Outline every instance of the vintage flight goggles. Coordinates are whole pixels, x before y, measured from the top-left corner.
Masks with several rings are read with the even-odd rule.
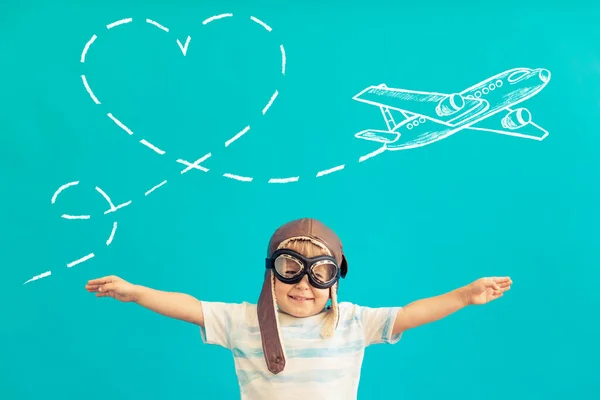
[[[340,276],[340,269],[334,257],[326,256],[320,256],[312,258],[307,258],[300,254],[292,250],[286,249],[281,249],[274,252],[271,258],[266,258],[266,269],[273,269],[277,278],[283,283],[292,284],[299,283],[306,273],[307,274],[311,285],[320,289],[327,289],[334,285]]]

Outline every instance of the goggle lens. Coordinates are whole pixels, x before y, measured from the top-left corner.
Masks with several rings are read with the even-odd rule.
[[[292,279],[303,273],[304,266],[301,260],[299,260],[292,256],[287,254],[282,254],[275,259],[275,269],[279,275],[286,279]],[[337,275],[337,266],[332,262],[328,260],[323,260],[317,262],[311,266],[309,272],[313,278],[320,283],[327,284],[333,281]]]

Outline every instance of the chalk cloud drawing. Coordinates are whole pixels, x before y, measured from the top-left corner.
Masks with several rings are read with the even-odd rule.
[[[531,120],[531,114],[527,108],[514,108],[519,104],[539,93],[550,81],[551,73],[546,69],[515,68],[493,76],[458,93],[450,94],[390,88],[383,84],[368,87],[353,97],[354,100],[379,107],[387,127],[387,130],[367,129],[354,134],[356,138],[383,143],[383,147],[377,150],[376,154],[386,150],[394,151],[411,149],[431,144],[446,138],[462,130],[483,131],[542,141],[549,133]]]

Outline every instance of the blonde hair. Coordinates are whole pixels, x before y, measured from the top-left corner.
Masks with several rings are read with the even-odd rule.
[[[328,248],[320,242],[308,237],[296,237],[284,241],[278,246],[278,250],[284,248],[298,252],[308,258],[324,255],[333,256]],[[335,332],[339,316],[337,293],[338,283],[336,282],[329,290],[330,292],[331,306],[327,312],[321,332],[321,336],[324,338],[331,338]],[[272,284],[274,290],[274,281],[275,277],[272,273],[273,280]]]

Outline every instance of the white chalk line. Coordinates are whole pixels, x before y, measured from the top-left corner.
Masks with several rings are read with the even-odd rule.
[[[123,203],[115,207],[113,206],[108,210],[104,212],[105,215],[116,211],[131,204],[132,202],[132,200],[129,201],[124,203]]]
[[[53,195],[51,201],[52,204],[54,204],[58,196],[62,191],[71,186],[74,186],[79,184],[79,181],[74,181],[65,184],[59,187],[59,188]]]
[[[201,170],[205,172],[208,172],[209,170],[203,167],[199,166],[199,164],[212,156],[212,153],[207,153],[207,154],[197,160],[193,163],[180,159],[176,160],[177,162],[188,166],[187,168],[181,171],[181,175],[187,172],[192,169],[197,169]]]
[[[67,265],[68,268],[70,268],[74,266],[84,262],[94,257],[95,256],[94,253],[91,253],[87,255],[68,264]]]
[[[86,219],[84,220],[90,219],[90,215],[75,215],[63,214],[61,217],[65,219],[73,220],[84,219]]]
[[[384,152],[385,151],[385,147],[380,147],[380,148],[372,152],[362,156],[359,159],[359,163],[364,161],[375,156]]]
[[[114,117],[112,113],[107,113],[108,117],[112,119],[119,127],[126,131],[129,135],[133,135],[133,132],[119,120],[118,119]]]
[[[215,20],[216,20],[228,17],[232,17],[234,15],[231,13],[226,13],[224,14],[216,15],[208,18],[201,23],[204,25],[205,25]]]
[[[96,104],[101,104],[93,92],[87,81],[87,78],[84,76],[86,75],[81,75],[82,80],[87,92],[95,103]]]
[[[112,243],[117,227],[117,223],[116,220],[113,224],[113,227],[110,235],[106,243],[107,247],[108,246]]]
[[[317,173],[316,177],[319,177],[344,169],[345,165],[340,165],[326,170],[320,171]]]
[[[283,44],[281,44],[280,47],[280,49],[282,57],[282,75],[285,75],[286,63],[286,55],[285,50]]]
[[[259,24],[264,27],[267,31],[271,32],[272,30],[273,29],[264,22],[253,16],[251,16],[250,19],[255,22]]]
[[[108,195],[100,188],[97,185],[95,188],[105,199],[109,204],[110,208],[114,208],[115,207]]]
[[[148,195],[168,182],[165,180],[159,184],[156,185],[147,191],[145,192],[144,196],[146,196]]]
[[[144,139],[143,139],[139,142],[151,149],[157,153],[161,155],[165,155],[165,151],[160,149]]]
[[[250,130],[250,126],[246,126],[243,130],[238,133],[233,137],[227,141],[225,143],[225,147],[227,147],[232,143],[238,139]]]
[[[35,276],[24,282],[23,285],[27,284],[33,281],[34,281],[47,277],[51,275],[51,271],[47,271],[43,273]]]
[[[249,182],[250,182],[254,179],[251,177],[249,177],[241,176],[229,173],[224,173],[223,176],[228,178],[240,181]]]
[[[266,106],[263,108],[262,113],[264,116],[268,110],[271,106],[278,95],[278,90],[274,90],[276,91],[274,92]]]
[[[185,57],[186,55],[189,43],[191,39],[192,38],[188,35],[187,39],[186,40],[185,45],[182,45],[179,39],[176,40],[176,41],[182,52]]]
[[[132,18],[125,18],[127,19],[123,19],[119,20],[107,25],[107,29],[110,29],[114,27],[132,22]]]
[[[297,177],[281,178],[270,178],[268,182],[269,183],[285,183],[296,182],[299,180],[299,176],[295,176]]]
[[[299,181],[300,176],[294,176],[296,177],[280,178],[269,178],[268,183],[271,184],[283,184],[297,182]],[[316,177],[317,178],[332,174],[332,173],[344,170],[347,164],[341,164],[334,167],[323,170],[317,172]],[[364,161],[377,155],[385,151],[385,146],[377,150],[365,155],[360,157],[358,161],[359,163]],[[226,173],[222,176],[229,178],[242,181],[251,181],[255,178],[250,177],[235,175],[230,173]]]
[[[164,31],[168,33],[169,31],[169,29],[157,22],[150,19],[146,19],[146,22],[155,26]]]
[[[82,53],[81,58],[81,63],[84,63],[85,61],[85,57],[89,48],[97,38],[98,37],[94,34],[91,38],[86,44]]]

